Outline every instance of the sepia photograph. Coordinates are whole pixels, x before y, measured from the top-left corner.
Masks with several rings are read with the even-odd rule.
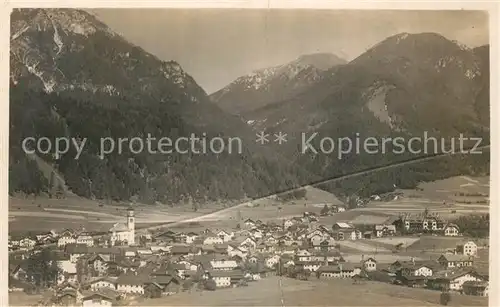
[[[5,28],[10,30],[8,93],[8,215],[8,305],[32,306],[487,306],[490,295],[490,64],[490,21],[494,16],[487,10],[239,8],[40,8],[34,7],[12,8]]]

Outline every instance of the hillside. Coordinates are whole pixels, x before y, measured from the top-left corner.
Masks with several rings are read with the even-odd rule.
[[[27,158],[20,146],[23,139],[29,136],[54,138],[58,137],[87,138],[85,150],[76,161],[74,148],[57,160],[51,153],[39,155],[54,171],[63,176],[68,189],[78,195],[91,198],[122,200],[137,199],[149,203],[160,202],[177,203],[190,198],[200,201],[207,199],[240,199],[246,196],[255,197],[297,185],[299,171],[261,151],[254,150],[253,133],[236,117],[226,114],[210,101],[203,89],[186,73],[178,63],[162,61],[140,48],[129,43],[91,15],[83,11],[70,9],[23,9],[12,12],[11,34],[10,163],[10,192],[43,193],[52,189],[46,170],[40,170],[40,164]],[[149,133],[156,138],[167,137],[175,139],[192,135],[210,137],[239,137],[243,139],[242,154],[224,152],[201,154],[192,153],[150,154],[146,149],[136,155],[127,149],[120,153],[115,151],[102,159],[98,157],[101,138],[139,137],[145,140]],[[152,151],[159,149],[153,145]]]
[[[241,76],[230,84],[216,92],[210,95],[211,100],[223,109],[233,114],[237,114],[245,117],[246,113],[265,106],[269,103],[289,98],[299,93],[323,78],[323,72],[333,67],[347,63],[346,61],[333,54],[323,53],[311,54],[301,56],[295,60],[282,65],[257,70],[247,75]]]
[[[389,142],[383,153],[380,146],[382,138],[403,138],[406,142],[413,137],[424,138],[425,133],[430,137],[443,138],[444,150],[449,151],[451,142],[458,143],[459,135],[481,137],[483,146],[489,144],[489,101],[487,94],[489,90],[488,73],[486,66],[487,52],[475,51],[435,33],[408,34],[402,33],[385,39],[346,65],[337,66],[323,73],[321,80],[293,97],[277,101],[243,115],[256,131],[265,130],[269,133],[281,131],[288,134],[288,141],[285,145],[275,146],[275,149],[322,178],[332,178],[358,170],[414,159],[424,155],[422,142],[414,145],[421,153],[411,153],[407,142],[397,154],[392,149],[399,149]],[[419,182],[443,178],[464,173],[481,174],[487,173],[489,168],[489,151],[479,155],[464,155],[444,158],[394,170],[375,173],[363,179],[357,178],[325,187],[341,193],[357,192],[367,195],[392,189],[394,185],[412,188]],[[354,143],[351,151],[340,156],[337,142],[331,154],[302,153],[302,139],[307,140],[315,132],[318,136],[310,143],[315,148],[321,148],[321,139],[326,136],[335,140],[347,137]],[[377,138],[379,146],[377,153],[369,153],[363,149],[364,141],[372,137]],[[440,143],[436,151],[432,146],[429,154],[443,152]],[[360,150],[354,147],[356,139],[361,145]],[[473,146],[472,142],[464,142],[466,147]],[[348,150],[348,145],[344,144],[343,150]]]

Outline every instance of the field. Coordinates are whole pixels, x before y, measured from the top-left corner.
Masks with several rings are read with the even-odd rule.
[[[219,203],[204,204],[196,213],[189,206],[147,205],[135,205],[137,228],[151,228],[169,224],[169,227],[195,230],[210,227],[231,228],[240,222],[248,218],[265,221],[273,220],[279,222],[287,218],[301,215],[307,211],[319,214],[325,204],[343,204],[335,195],[312,187],[306,186],[307,194],[306,199],[284,203],[272,198],[264,198],[243,203],[227,208]],[[489,188],[489,177],[473,178],[459,176],[420,185],[416,190],[400,190],[401,198],[388,201],[372,201],[365,207],[338,213],[333,216],[321,217],[319,222],[327,225],[340,221],[347,221],[356,224],[372,224],[381,223],[390,216],[402,213],[422,213],[425,207],[432,213],[452,219],[464,214],[489,212],[489,206],[486,202]],[[52,229],[61,230],[67,228],[83,228],[93,231],[107,231],[113,223],[125,221],[126,204],[104,204],[70,195],[67,199],[52,199],[42,198],[32,199],[16,197],[9,197],[9,232],[47,231]]]
[[[115,222],[125,222],[126,211],[127,206],[123,204],[112,204],[100,205],[98,202],[74,196],[70,196],[65,199],[55,199],[41,198],[33,199],[14,197],[9,197],[9,232],[14,233],[38,232],[47,231],[52,229],[61,230],[68,228],[78,229],[82,227],[91,231],[107,231]],[[135,206],[136,224],[138,228],[159,224],[163,224],[174,221],[199,216],[205,213],[202,209],[198,213],[177,208],[144,205],[140,206]]]
[[[182,293],[168,297],[156,299],[142,299],[131,303],[131,305],[152,306],[185,306],[189,305],[200,306],[326,306],[434,306],[439,305],[439,298],[440,292],[422,289],[416,289],[373,282],[364,282],[358,285],[353,285],[352,280],[319,280],[312,278],[308,281],[302,281],[286,278],[272,277],[256,282],[250,283],[248,287],[222,289],[211,292]],[[457,294],[453,294],[449,306],[487,306],[488,302],[487,298],[467,296]]]
[[[451,219],[456,218],[462,215],[477,213],[489,213],[489,177],[476,177],[472,178],[465,176],[458,176],[436,181],[420,184],[417,189],[411,190],[400,190],[396,191],[401,195],[398,198],[387,201],[373,201],[369,203],[367,207],[355,209],[355,211],[360,211],[373,213],[375,212],[396,215],[403,213],[417,214],[422,212],[426,207],[431,213],[438,214],[445,218]]]

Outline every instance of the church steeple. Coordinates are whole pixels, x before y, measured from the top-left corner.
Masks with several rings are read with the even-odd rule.
[[[127,226],[129,230],[135,230],[135,224],[134,209],[131,207],[130,206],[127,210]]]

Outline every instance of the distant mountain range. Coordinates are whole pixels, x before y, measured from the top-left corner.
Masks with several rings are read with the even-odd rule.
[[[128,42],[90,14],[80,10],[66,9],[23,9],[14,11],[11,18],[11,68],[9,189],[11,193],[53,193],[54,187],[65,186],[66,190],[88,198],[124,200],[137,199],[143,202],[179,203],[191,198],[201,202],[209,200],[237,200],[246,197],[258,197],[358,170],[410,158],[411,156],[386,154],[372,155],[351,153],[340,159],[327,155],[301,154],[298,148],[300,132],[317,132],[330,137],[361,136],[396,136],[409,137],[429,131],[436,135],[454,136],[460,133],[484,137],[489,143],[489,46],[469,49],[434,33],[412,34],[403,33],[388,38],[349,63],[333,54],[310,54],[280,66],[258,70],[233,82],[210,96],[176,62],[160,60],[143,49]],[[367,195],[400,187],[413,187],[419,182],[460,174],[488,173],[489,153],[478,156],[462,156],[376,174],[321,187],[337,193]],[[244,140],[243,154],[174,154],[164,155],[113,153],[102,160],[97,156],[101,137],[146,137],[149,132],[152,136],[185,137],[191,134],[226,137],[239,136]],[[19,144],[26,136],[67,137],[88,138],[87,151],[76,161],[72,151],[57,160],[49,154],[32,157],[24,154]],[[255,143],[255,132],[262,130],[271,133],[281,131],[288,134],[289,142],[281,146],[260,146]]]

